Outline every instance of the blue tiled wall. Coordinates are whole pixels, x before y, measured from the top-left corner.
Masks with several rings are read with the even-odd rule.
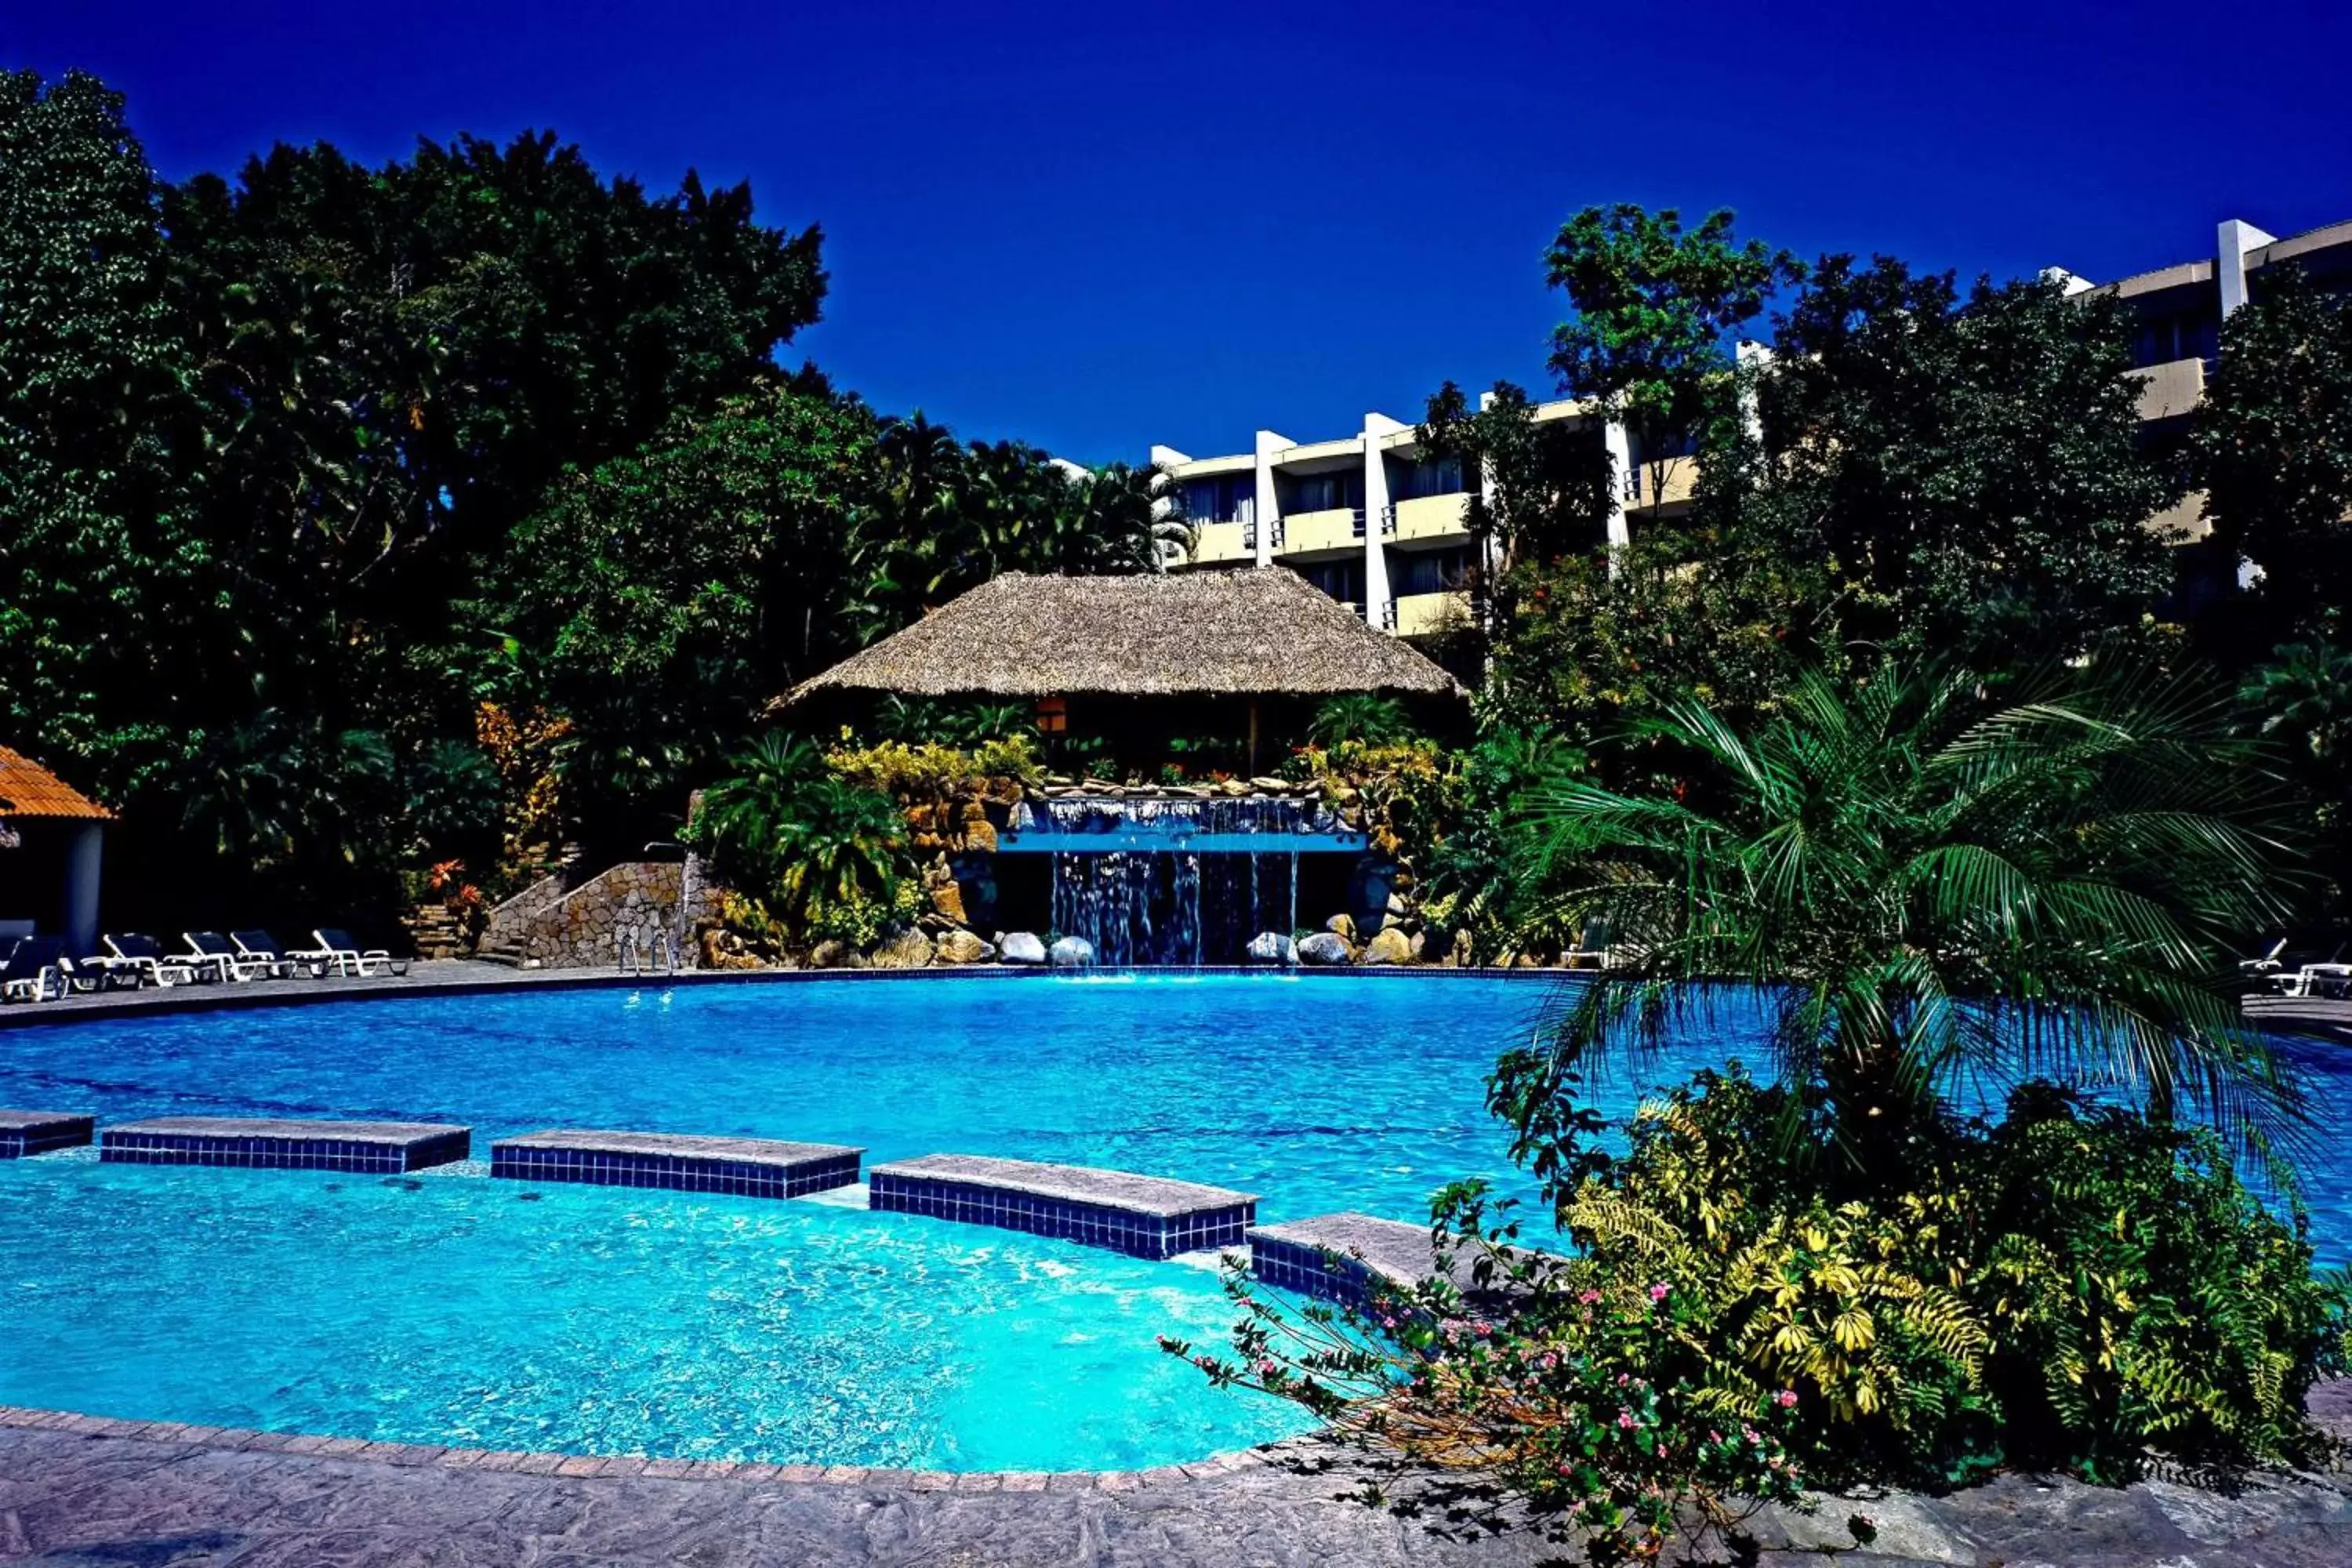
[[[465,1160],[470,1152],[470,1133],[466,1129],[405,1145],[331,1138],[137,1131],[108,1129],[101,1135],[101,1161],[115,1163],[341,1171],[360,1173],[395,1173]]]
[[[872,1178],[870,1205],[876,1211],[908,1213],[1073,1240],[1159,1260],[1184,1251],[1243,1245],[1247,1227],[1255,1221],[1254,1202],[1160,1217],[1072,1200],[1045,1196],[955,1181],[878,1173]]]
[[[499,1178],[652,1188],[683,1192],[786,1198],[856,1184],[862,1158],[858,1153],[791,1165],[682,1154],[660,1154],[493,1144],[491,1175]]]

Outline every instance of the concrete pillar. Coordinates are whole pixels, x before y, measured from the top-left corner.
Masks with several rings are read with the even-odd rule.
[[[1377,629],[1391,626],[1393,598],[1386,563],[1383,517],[1391,504],[1381,440],[1408,428],[1400,422],[1374,412],[1365,416],[1361,436],[1364,468],[1362,488],[1365,520],[1364,603],[1367,623]]]
[[[2244,258],[2249,251],[2273,243],[2276,237],[2242,220],[2231,219],[2218,225],[2216,268],[2221,318],[2225,321],[2249,298]]]
[[[68,942],[68,957],[79,958],[97,952],[100,926],[100,887],[102,856],[102,824],[86,821],[76,829],[68,852],[63,934]]]
[[[1259,429],[1255,436],[1255,494],[1254,499],[1255,542],[1255,563],[1261,568],[1273,564],[1273,535],[1280,516],[1273,465],[1274,455],[1296,444],[1273,431]]]
[[[1488,578],[1487,629],[1492,630],[1493,579],[1502,572],[1503,564],[1501,542],[1490,531],[1481,542],[1482,564]],[[1494,518],[1497,497],[1496,474],[1492,460],[1482,459],[1477,481],[1482,503],[1489,519]],[[1478,407],[1481,414],[1491,410],[1497,399],[1492,390],[1479,394]]]
[[[1607,508],[1604,521],[1606,542],[1612,552],[1630,543],[1630,529],[1626,504],[1629,487],[1635,481],[1631,455],[1629,431],[1622,422],[1611,421],[1603,426],[1603,442],[1610,466]]]

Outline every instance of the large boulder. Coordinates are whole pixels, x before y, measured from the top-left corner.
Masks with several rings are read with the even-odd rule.
[[[1295,945],[1299,963],[1320,966],[1345,965],[1352,961],[1352,953],[1349,945],[1344,938],[1332,931],[1314,933]]]
[[[1343,941],[1352,943],[1359,934],[1357,923],[1349,914],[1343,912],[1331,916],[1326,924],[1326,931],[1339,935]]]
[[[808,967],[814,969],[851,968],[863,966],[863,959],[848,943],[837,939],[825,939],[816,943],[809,952]]]
[[[1001,958],[1007,963],[1031,965],[1046,963],[1048,957],[1046,948],[1039,937],[1028,931],[1015,931],[1003,934],[1000,945]]]
[[[1400,964],[1411,962],[1414,955],[1412,942],[1403,932],[1395,929],[1384,929],[1373,936],[1364,949],[1360,962],[1366,964]]]
[[[1298,961],[1297,944],[1288,935],[1270,931],[1259,933],[1247,945],[1247,954],[1252,963],[1265,964],[1295,965]]]
[[[956,930],[944,934],[936,944],[935,956],[939,963],[951,964],[970,964],[984,963],[995,956],[995,948],[969,930]]]
[[[1095,950],[1089,942],[1081,937],[1066,936],[1056,941],[1051,948],[1049,956],[1052,965],[1057,968],[1079,968],[1090,966],[1096,962]]]
[[[925,890],[933,912],[941,919],[951,922],[960,923],[968,918],[961,888],[952,876],[941,868],[927,874]]]
[[[874,949],[869,961],[872,967],[878,969],[917,969],[929,966],[934,959],[934,943],[921,930],[909,928],[885,940]]]

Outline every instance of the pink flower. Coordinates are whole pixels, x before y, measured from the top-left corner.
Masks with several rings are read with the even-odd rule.
[[[1261,1376],[1271,1376],[1278,1370],[1276,1363],[1270,1359],[1263,1359],[1256,1363],[1256,1369]]]
[[[1597,1289],[1588,1289],[1579,1293],[1577,1300],[1581,1304],[1590,1305],[1599,1302],[1602,1297]]]
[[[1621,1429],[1632,1429],[1639,1424],[1630,1409],[1621,1408],[1618,1417],[1617,1424]]]
[[[1662,1302],[1669,1293],[1668,1287],[1663,1283],[1654,1283],[1649,1289],[1649,1297],[1653,1303]]]
[[[1775,1396],[1777,1404],[1784,1408],[1793,1407],[1798,1402],[1798,1396],[1793,1390],[1782,1390]]]

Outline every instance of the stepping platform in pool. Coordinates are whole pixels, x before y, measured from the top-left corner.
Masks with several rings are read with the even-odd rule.
[[[1363,1305],[1377,1284],[1404,1289],[1435,1276],[1439,1271],[1429,1227],[1349,1212],[1340,1212],[1249,1229],[1252,1273],[1270,1285],[1351,1305]],[[1466,1268],[1456,1263],[1456,1283],[1466,1284]]]
[[[351,1121],[172,1117],[113,1125],[100,1133],[101,1161],[120,1163],[340,1171],[359,1173],[398,1173],[465,1160],[469,1155],[471,1129],[462,1125]]]
[[[94,1117],[58,1112],[0,1108],[0,1160],[26,1157],[68,1148],[86,1146],[93,1141]]]
[[[492,1177],[647,1188],[790,1199],[858,1183],[864,1148],[731,1137],[553,1128],[493,1142],[491,1152]]]
[[[936,1154],[873,1167],[868,1173],[871,1208],[992,1226],[1082,1242],[1157,1260],[1196,1249],[1241,1245],[1255,1215],[1256,1194],[1130,1173],[959,1154]]]

